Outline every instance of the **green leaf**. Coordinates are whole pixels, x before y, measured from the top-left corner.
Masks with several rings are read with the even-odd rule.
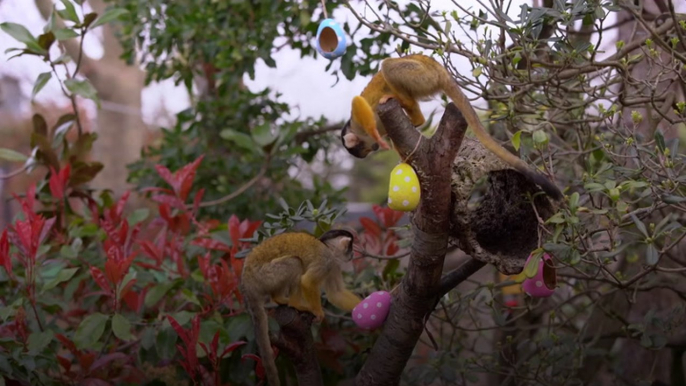
[[[647,245],[646,254],[646,263],[649,265],[653,265],[657,263],[659,259],[659,252],[653,243]]]
[[[472,74],[475,78],[481,75],[482,73],[482,66],[481,68],[480,66],[473,69]]]
[[[73,340],[74,343],[78,349],[86,349],[93,348],[104,332],[109,317],[98,312],[85,317],[79,325],[74,335]]]
[[[569,201],[569,206],[572,213],[575,213],[577,208],[578,208],[579,200],[580,196],[579,196],[578,192],[575,192],[570,196]]]
[[[151,289],[146,295],[144,303],[146,307],[151,307],[158,303],[162,298],[175,284],[175,282],[171,281],[169,282],[161,283]]]
[[[56,276],[56,277],[51,280],[44,285],[42,291],[46,291],[51,289],[55,287],[59,284],[66,281],[70,280],[78,270],[80,268],[76,267],[77,268],[70,268],[61,270]]]
[[[40,74],[39,75],[35,82],[31,98],[33,99],[38,94],[51,78],[52,75],[51,72],[45,72]]]
[[[647,238],[649,237],[649,235],[645,226],[633,213],[630,216],[632,220],[635,224],[638,230]]]
[[[525,276],[528,278],[533,278],[537,273],[539,268],[539,264],[541,259],[541,253],[535,253],[525,266],[523,271]]]
[[[93,100],[100,108],[100,102],[96,90],[88,80],[83,80],[68,79],[64,83],[68,90],[73,93],[82,97]]]
[[[72,29],[66,28],[60,28],[62,29],[58,29],[53,32],[56,39],[60,41],[65,40],[72,38],[78,37],[80,35]]]
[[[269,124],[264,124],[256,127],[252,130],[252,137],[254,141],[258,144],[263,147],[268,145],[274,142],[278,138],[271,133],[271,128]]]
[[[12,37],[19,42],[27,44],[27,46],[32,44],[39,48],[37,39],[22,25],[15,23],[5,22],[0,24],[0,29],[1,29]]]
[[[106,11],[90,25],[90,28],[95,28],[99,26],[117,19],[121,16],[128,14],[128,10],[121,8],[111,8]]]
[[[256,146],[251,137],[246,134],[229,129],[224,129],[226,130],[221,131],[220,136],[224,139],[228,140],[243,148],[247,150],[254,151]]]
[[[24,162],[29,158],[23,154],[11,149],[4,148],[0,148],[0,159],[3,159],[12,162]]]
[[[97,18],[98,14],[94,12],[93,12],[86,14],[84,17],[83,26],[87,28],[90,26],[91,26],[92,22]]]
[[[522,131],[520,130],[516,132],[511,139],[511,142],[515,149],[516,150],[518,151],[520,147],[521,141],[521,137]]]
[[[149,215],[150,210],[147,208],[141,208],[136,210],[127,217],[127,220],[129,224],[129,226],[133,226],[138,223],[144,221]]]
[[[135,337],[131,333],[131,324],[126,318],[121,315],[117,313],[113,316],[112,321],[112,330],[115,336],[121,340],[127,341],[132,339]]]
[[[30,335],[28,339],[28,347],[29,351],[35,354],[41,353],[51,342],[53,340],[54,334],[51,330],[47,330],[43,332],[35,332]]]
[[[673,195],[663,195],[662,197],[662,201],[668,204],[677,204],[686,201],[686,197],[682,197]]]
[[[57,13],[64,19],[77,23],[81,22],[80,21],[75,8],[73,4],[68,0],[61,0],[62,4],[66,7],[64,10],[57,10]]]
[[[660,130],[656,130],[654,134],[654,138],[658,147],[660,151],[660,152],[664,153],[666,146],[664,137]]]
[[[549,140],[547,135],[545,131],[541,130],[536,130],[533,134],[533,140],[534,142],[539,148],[546,145],[547,144]]]
[[[43,34],[38,37],[38,44],[41,48],[47,52],[55,41],[55,36],[52,32],[48,32]]]

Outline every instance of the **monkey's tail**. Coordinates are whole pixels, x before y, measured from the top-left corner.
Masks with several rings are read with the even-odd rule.
[[[280,386],[280,382],[279,375],[277,370],[269,336],[268,316],[264,308],[262,299],[257,296],[242,283],[241,290],[245,298],[246,302],[254,327],[256,340],[269,386]]]
[[[563,196],[560,190],[555,184],[542,174],[532,169],[522,160],[505,149],[494,140],[484,129],[477,114],[455,80],[448,75],[449,81],[446,81],[447,87],[445,92],[461,111],[467,122],[474,132],[477,138],[486,148],[511,166],[531,181],[539,186],[551,197],[556,200],[560,200]],[[464,109],[459,107],[464,106]]]

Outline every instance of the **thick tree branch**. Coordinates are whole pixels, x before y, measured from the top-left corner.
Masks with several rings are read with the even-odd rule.
[[[290,358],[295,368],[298,385],[323,386],[323,380],[320,368],[317,360],[311,328],[314,317],[311,313],[305,312],[300,312],[293,308],[285,306],[280,306],[276,308],[273,316],[281,328],[279,336],[272,338],[272,342],[278,347],[281,352]]]
[[[472,258],[468,258],[470,259],[458,267],[441,278],[439,290],[439,298],[447,293],[486,265],[486,263]]]
[[[379,116],[402,159],[407,158],[419,176],[422,199],[412,219],[414,238],[408,270],[392,301],[389,314],[381,333],[356,379],[356,385],[396,385],[424,328],[425,316],[432,311],[440,288],[442,270],[447,247],[451,206],[451,168],[468,125],[459,111],[452,103],[448,105],[435,135],[430,139],[422,137],[411,124],[397,101],[391,100],[378,108]]]

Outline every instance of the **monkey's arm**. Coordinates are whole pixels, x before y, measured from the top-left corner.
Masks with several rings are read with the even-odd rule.
[[[310,267],[302,277],[300,283],[301,285],[300,290],[305,302],[315,316],[317,321],[323,320],[324,314],[321,302],[321,294],[320,287],[324,278],[318,267]]]
[[[389,145],[383,140],[378,131],[375,113],[367,101],[362,96],[354,96],[352,103],[352,119],[362,127],[366,133],[378,143],[380,147],[387,150],[390,149]]]

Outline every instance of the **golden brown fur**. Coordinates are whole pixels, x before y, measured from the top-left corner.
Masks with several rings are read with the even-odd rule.
[[[352,257],[352,246],[353,238],[351,232],[340,230],[333,230],[325,233],[318,239],[308,233],[285,233],[269,238],[254,248],[246,258],[243,270],[241,288],[244,295],[254,324],[256,339],[270,386],[279,386],[280,383],[269,338],[268,319],[264,306],[268,297],[280,304],[286,304],[299,310],[310,312],[315,315],[317,322],[324,318],[320,288],[324,289],[330,302],[342,310],[350,311],[362,300],[345,288],[339,263],[348,260]]]
[[[349,153],[359,158],[363,158],[379,147],[389,149],[382,137],[387,133],[376,112],[378,105],[391,98],[398,100],[408,115],[413,125],[418,126],[424,124],[425,120],[417,101],[427,99],[441,92],[445,93],[460,110],[479,141],[489,150],[542,188],[549,195],[555,199],[562,199],[562,194],[555,184],[540,173],[529,168],[525,162],[509,152],[492,139],[485,130],[477,114],[460,88],[444,67],[432,58],[419,54],[396,58],[388,58],[382,62],[381,71],[376,74],[360,95],[353,98],[351,119],[341,133],[342,141]]]

